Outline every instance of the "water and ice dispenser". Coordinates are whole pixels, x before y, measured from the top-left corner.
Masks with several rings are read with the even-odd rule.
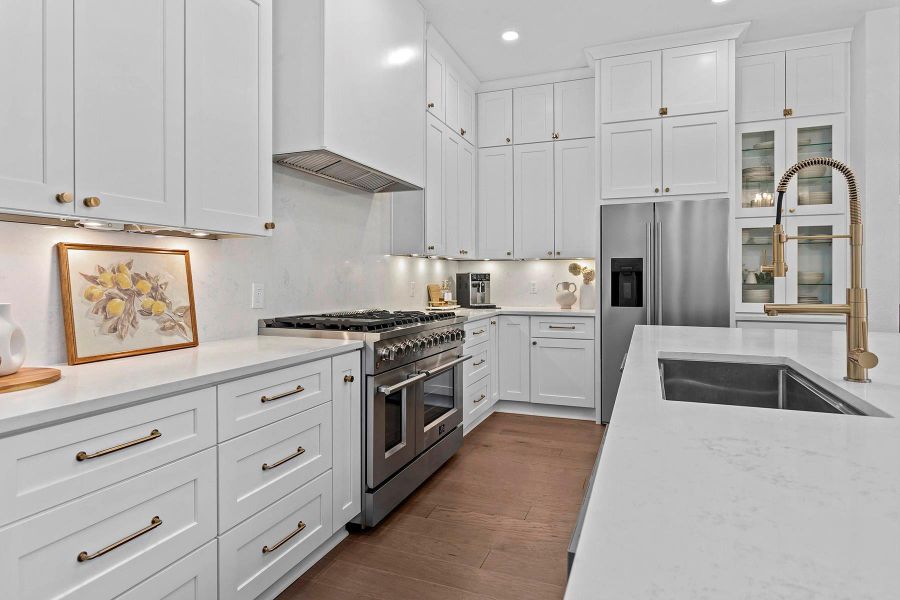
[[[643,276],[643,258],[611,258],[611,279],[610,283],[611,297],[611,307],[644,307],[643,295],[644,291]]]

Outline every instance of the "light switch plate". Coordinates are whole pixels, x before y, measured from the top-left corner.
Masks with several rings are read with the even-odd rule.
[[[529,284],[529,293],[531,294],[535,294],[537,293],[537,289],[536,282],[532,280]]]
[[[411,297],[415,297],[416,286],[416,282],[410,280],[409,285],[409,296]]]
[[[251,309],[260,309],[264,308],[265,302],[265,289],[264,284],[255,282],[251,285],[252,290]]]

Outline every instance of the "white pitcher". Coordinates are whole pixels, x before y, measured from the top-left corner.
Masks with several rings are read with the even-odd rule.
[[[556,296],[556,301],[560,306],[561,309],[571,309],[577,300],[575,292],[577,289],[577,285],[572,282],[559,282],[556,286],[557,293]]]
[[[10,375],[18,371],[25,359],[25,338],[22,328],[11,317],[11,304],[0,304],[0,376]]]

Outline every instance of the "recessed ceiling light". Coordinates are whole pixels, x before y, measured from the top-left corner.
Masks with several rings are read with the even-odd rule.
[[[712,0],[712,3],[717,4],[722,4],[727,2],[730,0]]]
[[[517,40],[519,37],[519,33],[513,30],[509,30],[502,33],[502,38],[504,41],[511,42]]]

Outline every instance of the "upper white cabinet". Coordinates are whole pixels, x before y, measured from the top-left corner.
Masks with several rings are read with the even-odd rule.
[[[500,146],[480,149],[478,153],[478,215],[479,257],[489,259],[512,258],[514,249],[514,232],[513,147]]]
[[[513,90],[502,90],[500,91],[482,93],[478,94],[478,137],[479,147],[492,147],[510,145],[513,141]]]
[[[782,118],[785,107],[785,55],[782,51],[760,55],[738,58],[736,62],[736,71],[737,91],[736,106],[737,122],[744,122]]]
[[[464,142],[460,136],[432,115],[428,115],[426,133],[425,239],[427,255],[459,257],[475,257],[475,152],[474,147]],[[394,209],[401,209],[400,205],[395,204]]]
[[[610,199],[653,196],[661,194],[662,170],[662,126],[660,118],[640,121],[610,124],[602,126],[601,141],[601,193],[603,198]]]
[[[787,117],[803,117],[845,112],[847,92],[847,46],[844,42],[829,45],[742,57],[737,60],[737,122],[745,122],[769,120]]]
[[[546,84],[513,89],[513,100],[514,138],[516,144],[520,144],[549,141],[554,139],[554,97],[553,84]]]
[[[663,193],[672,195],[728,192],[729,182],[729,158],[731,151],[729,144],[729,125],[727,112],[712,113],[662,119],[662,139]]]
[[[185,145],[186,153],[186,225],[193,228],[225,232],[262,235],[272,218],[272,78],[271,0],[189,0],[186,5],[187,32],[186,89],[185,103],[187,112]]]
[[[721,41],[668,49],[662,51],[662,110],[660,114],[674,116],[727,110],[729,106],[729,57],[728,42]]]
[[[445,67],[445,76],[444,95],[445,99],[444,116],[444,121],[451,130],[459,133],[460,125],[460,104],[459,100],[460,88],[460,80],[458,75],[451,69]]]
[[[444,208],[444,158],[446,130],[443,124],[433,115],[428,115],[426,126],[426,173],[425,196],[425,249],[427,254],[434,255],[441,255],[445,253],[444,221],[445,217]]]
[[[563,256],[571,258],[589,257],[595,254],[594,232],[595,228],[594,210],[595,186],[595,142],[594,138],[561,141],[554,143],[555,217],[555,256]]]
[[[73,93],[73,2],[66,2],[3,1],[0,23],[0,81],[0,115],[4,115],[0,143],[0,207],[30,212],[72,215],[74,211],[74,181],[75,175]]]
[[[595,96],[594,92],[595,82],[593,78],[554,83],[554,119],[555,139],[562,140],[595,137]]]
[[[846,111],[847,63],[847,44],[836,44],[827,46],[788,51],[786,55],[786,108],[792,112],[791,116],[800,117]]]
[[[464,82],[460,82],[459,93],[459,127],[458,131],[462,138],[472,144],[476,138],[475,127],[475,92]]]
[[[520,145],[514,146],[514,186],[515,258],[548,258],[554,256],[554,145],[551,141],[538,144]]]
[[[426,59],[426,107],[429,112],[442,120],[445,118],[445,60],[442,54],[430,45],[426,49],[427,56]]]
[[[653,118],[657,116],[662,105],[662,56],[659,51],[641,53],[604,59],[600,63],[601,86],[600,86],[602,123],[606,123]]]
[[[429,27],[426,36],[426,110],[436,117],[467,142],[474,144],[475,140],[474,122],[475,118],[475,96],[473,88],[477,81],[468,69],[437,31]]]
[[[461,142],[458,146],[457,174],[458,176],[457,195],[453,200],[448,199],[447,215],[452,215],[455,222],[455,227],[449,230],[447,235],[448,253],[452,254],[456,250],[457,256],[465,258],[473,258],[477,255],[476,248],[476,183],[475,179],[476,157],[475,147]]]

